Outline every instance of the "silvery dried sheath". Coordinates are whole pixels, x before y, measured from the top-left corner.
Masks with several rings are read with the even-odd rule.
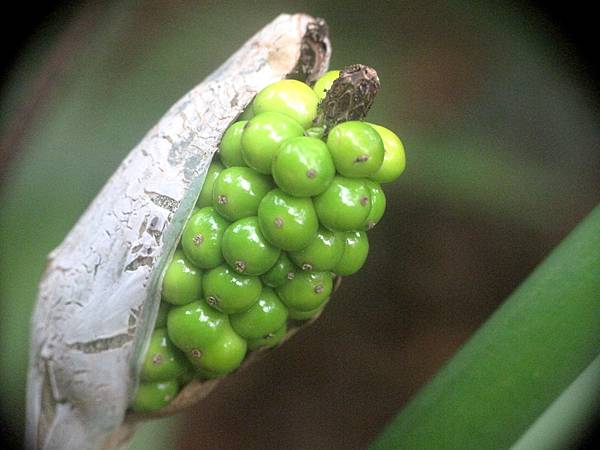
[[[160,288],[165,265],[175,250],[183,225],[190,215],[203,183],[209,165],[226,128],[245,108],[257,92],[272,83],[285,78],[313,81],[325,71],[328,65],[330,49],[324,22],[303,14],[279,16],[253,37],[215,72],[176,103],[124,160],[60,246],[50,254],[32,320],[27,402],[27,447],[43,449],[91,449],[112,448],[125,442],[132,431],[134,420],[126,417],[127,407],[137,387],[141,360],[146,350],[160,303]],[[171,413],[202,397],[216,382],[193,382],[187,386],[169,406]]]

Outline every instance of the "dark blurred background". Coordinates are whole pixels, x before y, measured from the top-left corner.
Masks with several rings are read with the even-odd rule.
[[[396,184],[386,186],[389,207],[382,223],[370,233],[371,253],[364,270],[345,281],[320,320],[253,366],[226,379],[208,399],[177,418],[149,423],[137,434],[134,449],[363,449],[382,427],[488,317],[502,301],[600,199],[600,141],[597,52],[593,35],[595,16],[580,5],[524,1],[368,2],[353,0],[329,3],[316,1],[243,2],[145,0],[113,2],[38,2],[5,18],[13,27],[3,26],[2,95],[0,106],[0,430],[0,448],[22,447],[28,323],[46,253],[58,244],[120,161],[171,104],[213,70],[257,30],[280,13],[303,11],[326,18],[331,30],[334,69],[357,61],[377,68],[383,86],[369,119],[397,131],[405,143],[408,169]],[[573,447],[590,445],[595,437],[593,430],[576,431]]]

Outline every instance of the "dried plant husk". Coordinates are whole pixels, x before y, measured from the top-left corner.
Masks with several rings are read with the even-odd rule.
[[[62,243],[49,256],[47,267],[40,284],[38,298],[32,319],[27,399],[27,447],[43,449],[91,449],[114,448],[126,445],[134,430],[136,422],[147,417],[174,413],[204,397],[218,381],[194,381],[185,387],[168,407],[154,415],[127,415],[127,407],[137,387],[140,362],[146,350],[158,310],[162,277],[166,263],[175,249],[183,226],[191,212],[223,133],[263,87],[286,77],[312,81],[328,68],[330,49],[325,22],[303,14],[279,16],[249,40],[216,71],[177,102],[126,157]]]

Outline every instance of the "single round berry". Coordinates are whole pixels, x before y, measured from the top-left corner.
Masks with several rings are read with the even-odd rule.
[[[270,85],[265,88],[256,95],[253,108],[256,115],[266,112],[276,112],[284,114],[295,120],[304,128],[309,128],[317,114],[318,97],[312,89],[304,83],[296,80],[281,80]]]
[[[287,324],[284,324],[283,326],[274,332],[266,334],[266,335],[260,338],[248,340],[248,350],[256,350],[260,348],[271,348],[279,344],[285,337],[287,333]]]
[[[334,81],[339,78],[340,72],[339,70],[333,70],[327,72],[318,79],[314,84],[313,89],[319,100],[322,101],[325,97],[327,92],[331,87]]]
[[[382,218],[386,207],[386,197],[379,183],[365,179],[365,183],[370,191],[370,196],[371,208],[367,218],[361,229],[366,230],[372,229]]]
[[[196,203],[196,207],[200,208],[212,205],[212,192],[215,181],[221,172],[225,168],[219,160],[215,158],[211,163],[207,171],[203,185],[200,193]]]
[[[276,287],[280,286],[290,279],[294,277],[296,270],[296,268],[285,252],[282,252],[278,260],[270,270],[261,276],[261,279],[264,284],[271,287]]]
[[[212,307],[229,314],[246,310],[257,301],[261,292],[262,286],[260,281],[257,277],[244,275],[235,272],[226,265],[221,265],[205,273],[203,280],[203,291],[206,302]]]
[[[187,363],[183,354],[173,345],[169,339],[165,328],[155,330],[152,334],[147,351],[144,358],[140,375],[141,381],[166,381],[177,378],[186,371]]]
[[[166,327],[167,321],[167,317],[170,306],[170,304],[164,301],[161,301],[159,305],[157,316],[154,327],[155,329],[162,328]]]
[[[306,247],[298,251],[290,252],[289,256],[294,263],[303,270],[322,271],[327,271],[332,269],[339,261],[342,255],[344,248],[343,233],[330,231],[324,228],[320,228],[312,242]]]
[[[242,135],[247,122],[246,120],[240,120],[240,121],[233,123],[225,132],[221,140],[219,154],[221,160],[224,166],[228,167],[237,166],[244,166],[246,165],[242,156]]]
[[[332,230],[341,231],[347,231],[360,229],[367,219],[371,208],[370,190],[363,179],[357,179],[347,178],[336,176],[328,188],[321,194],[314,199],[314,206],[320,221],[326,227]]]
[[[309,311],[320,307],[325,303],[332,291],[333,285],[331,272],[314,272],[306,271],[296,273],[295,277],[277,289],[277,293],[285,305],[299,311]]]
[[[219,214],[231,222],[249,216],[256,215],[259,203],[262,199],[273,187],[273,185],[270,177],[260,174],[253,170],[247,167],[231,167],[223,170],[215,182],[213,189],[213,205]]]
[[[210,307],[203,299],[183,306],[171,308],[168,315],[167,322],[168,335],[171,341],[181,350],[187,354],[193,351],[200,351],[207,345],[217,340],[224,329],[230,328],[229,320],[227,315]]]
[[[141,383],[138,387],[136,394],[131,405],[132,410],[136,412],[151,412],[159,410],[168,405],[176,396],[179,390],[178,384],[176,380],[168,380],[170,381],[158,382],[153,382]]]
[[[265,196],[259,205],[258,216],[260,228],[267,240],[276,246],[284,250],[298,250],[305,247],[314,239],[319,226],[316,212],[311,199],[294,197],[287,194],[278,189],[274,189]]]
[[[381,168],[384,158],[384,146],[381,138],[377,132],[369,125],[363,122],[357,121],[348,121],[339,124],[332,129],[329,134],[327,139],[327,143],[335,164],[337,170],[342,176],[357,178],[369,177],[375,174]]]
[[[274,180],[281,190],[288,194],[299,197],[307,197],[317,195],[325,190],[331,182],[335,174],[335,167],[326,144],[320,139],[302,136],[285,141],[273,155],[272,172]]]
[[[320,315],[324,308],[326,304],[324,304],[314,309],[307,311],[302,311],[290,308],[288,308],[289,319],[301,321],[308,320],[316,317]]]
[[[383,142],[385,153],[383,163],[377,172],[369,178],[380,183],[386,183],[394,181],[401,175],[405,168],[406,162],[404,146],[398,136],[388,129],[378,125],[373,124],[369,124],[380,136]]]
[[[273,154],[282,142],[292,137],[302,136],[304,131],[301,125],[293,119],[283,114],[275,112],[267,112],[257,115],[247,123],[242,136],[242,153],[244,160],[248,166],[264,174],[270,174]]]
[[[287,308],[281,301],[275,292],[270,288],[265,287],[262,291],[257,302],[244,312],[230,315],[230,323],[235,332],[246,339],[257,339],[276,331],[284,325],[288,317]]]
[[[180,249],[176,250],[170,263],[165,273],[162,286],[162,299],[174,305],[183,305],[201,298],[202,276],[202,271],[194,266],[185,256]]]
[[[248,217],[239,220],[231,224],[224,233],[222,247],[223,255],[228,264],[237,272],[249,275],[260,275],[266,272],[275,264],[278,259],[280,254],[280,250],[267,241],[260,230],[257,217]]]
[[[222,332],[215,341],[205,346],[201,352],[189,352],[187,355],[191,364],[205,373],[210,373],[216,375],[228,374],[238,368],[246,355],[247,347],[246,341],[238,335],[229,327]]]
[[[369,246],[367,235],[364,231],[345,232],[344,243],[344,249],[342,257],[338,263],[333,269],[336,274],[345,276],[353,274],[359,270],[363,266],[368,254]]]
[[[184,227],[181,239],[181,245],[184,253],[189,260],[197,267],[207,269],[215,267],[223,262],[221,247],[223,235],[229,224],[213,207],[204,207],[192,215]]]

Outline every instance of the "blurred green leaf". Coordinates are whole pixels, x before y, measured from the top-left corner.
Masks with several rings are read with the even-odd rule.
[[[600,345],[600,207],[599,205],[552,253],[510,297],[459,352],[391,423],[373,444],[370,450],[399,449],[486,449],[507,448],[518,440],[538,417],[597,356]]]

